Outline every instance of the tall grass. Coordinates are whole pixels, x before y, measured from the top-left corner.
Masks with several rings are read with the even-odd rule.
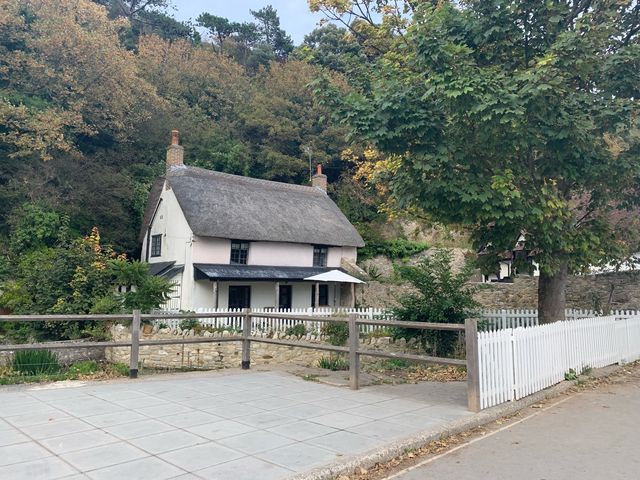
[[[16,372],[25,375],[55,374],[61,370],[56,353],[46,350],[22,350],[15,353],[12,360],[12,369]]]

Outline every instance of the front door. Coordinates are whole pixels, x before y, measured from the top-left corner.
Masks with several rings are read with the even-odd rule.
[[[279,297],[278,304],[280,309],[292,309],[292,285],[279,285]]]
[[[228,307],[236,309],[246,308],[250,308],[251,301],[251,290],[250,286],[229,286],[229,292]]]

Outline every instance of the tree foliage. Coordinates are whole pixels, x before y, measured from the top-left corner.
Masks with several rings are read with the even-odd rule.
[[[174,31],[164,1],[74,0],[55,2],[40,0],[0,0],[0,257],[0,270],[5,269],[11,218],[18,216],[22,204],[48,205],[61,218],[65,218],[74,237],[83,234],[97,224],[105,241],[116,249],[135,256],[139,247],[137,235],[150,184],[164,171],[165,150],[171,128],[180,129],[187,163],[230,173],[301,183],[307,183],[309,157],[304,148],[311,148],[312,163],[324,163],[333,182],[349,167],[341,156],[347,130],[331,119],[328,109],[316,103],[308,84],[317,74],[317,68],[304,61],[286,61],[293,44],[282,29],[276,11],[268,7],[254,12],[256,21],[240,27],[227,19],[216,20],[215,32],[232,23],[231,33],[220,32],[225,48],[221,53],[218,40],[200,42],[197,36]]]
[[[0,308],[6,308],[14,314],[78,314],[131,312],[135,308],[146,312],[158,307],[167,300],[171,287],[165,279],[150,275],[147,264],[130,261],[123,255],[101,245],[99,232],[95,227],[89,236],[73,238],[65,227],[65,222],[57,218],[55,213],[42,208],[28,205],[22,208],[31,216],[15,226],[14,247],[20,254],[13,258],[10,279],[4,282],[0,296]],[[76,338],[95,335],[97,325],[87,321],[70,323],[50,322],[37,322],[32,325],[8,325],[10,336],[24,340],[30,335],[40,339],[55,339]],[[21,232],[40,233],[38,241],[27,244],[23,242]]]
[[[497,253],[512,249],[520,233],[526,232],[527,249],[533,252],[542,270],[541,284],[563,270],[578,271],[623,257],[637,247],[635,213],[640,175],[638,113],[638,88],[640,76],[639,9],[637,2],[620,2],[471,0],[463,2],[418,2],[406,29],[394,36],[388,51],[377,62],[371,89],[353,93],[338,108],[355,133],[370,142],[387,157],[383,166],[390,192],[399,207],[422,209],[439,222],[468,225],[477,246],[487,247]],[[343,6],[363,2],[333,2]],[[328,93],[327,101],[335,101],[335,93]]]
[[[215,47],[220,53],[228,54],[241,64],[250,72],[255,73],[262,66],[268,66],[272,60],[285,60],[293,49],[293,43],[290,36],[280,27],[280,20],[276,10],[270,5],[256,11],[250,10],[255,22],[234,22],[222,17],[203,12],[197,19],[199,25],[207,29]]]

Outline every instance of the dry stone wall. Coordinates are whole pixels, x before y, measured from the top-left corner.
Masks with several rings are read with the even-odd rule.
[[[619,310],[640,310],[640,275],[636,272],[620,272],[606,274],[573,276],[569,277],[566,294],[567,308],[600,310],[604,309]],[[476,297],[485,308],[503,308],[507,309],[532,308],[537,308],[537,294],[538,278],[519,277],[512,283],[493,283],[483,287]]]
[[[573,276],[569,277],[566,295],[567,303],[567,308],[600,310],[609,308],[613,310],[635,310],[640,309],[640,272],[621,272],[605,274]],[[537,308],[537,295],[538,279],[529,277],[516,277],[512,283],[500,283],[478,284],[479,288],[476,298],[485,309],[518,309]],[[359,300],[362,306],[380,308],[390,307],[396,304],[396,298],[401,295],[410,291],[407,286],[384,282],[373,281],[364,286]]]
[[[209,369],[239,367],[241,363],[241,342],[221,342],[219,343],[185,344],[154,346],[140,346],[139,361],[146,367],[174,369],[193,368],[205,368]],[[256,365],[283,364],[315,367],[321,357],[328,356],[330,352],[295,347],[251,342],[251,364]],[[407,342],[403,339],[394,340],[388,337],[372,337],[361,340],[362,348],[397,353],[419,354],[424,353],[413,341]],[[192,330],[186,330],[154,327],[150,333],[142,334],[140,339],[149,341],[197,337]],[[308,343],[327,344],[325,337],[309,334],[301,338],[286,336],[281,333],[270,333],[254,332],[254,335],[272,338],[279,338]],[[108,347],[105,353],[107,361],[129,363],[129,348],[115,348]],[[127,341],[131,338],[129,328],[121,325],[117,325],[112,328],[113,341]],[[203,332],[200,336],[206,338],[221,335],[217,333]],[[230,332],[223,332],[221,336],[230,336]]]
[[[89,348],[85,348],[69,347],[71,348],[56,349],[52,350],[57,356],[60,365],[67,366],[80,361],[91,360],[101,361],[105,359],[105,348],[95,347]],[[12,362],[13,352],[4,351],[0,353],[0,366],[7,366]]]

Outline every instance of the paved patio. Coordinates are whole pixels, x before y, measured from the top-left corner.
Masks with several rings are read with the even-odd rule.
[[[0,387],[0,479],[112,479],[116,478],[161,480],[173,478],[230,479],[282,479],[352,455],[365,452],[389,442],[467,415],[464,384],[457,383],[367,387],[357,392],[307,381],[282,372],[237,372],[208,372],[159,376],[134,381],[125,380],[24,387]]]

